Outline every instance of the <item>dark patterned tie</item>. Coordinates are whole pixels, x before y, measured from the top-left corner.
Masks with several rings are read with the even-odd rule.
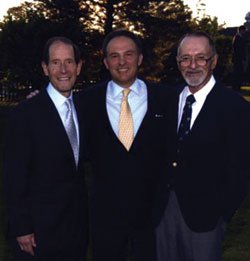
[[[185,137],[190,131],[190,125],[192,113],[192,105],[195,101],[195,99],[193,95],[190,95],[186,98],[186,102],[184,107],[182,116],[178,132],[178,140],[181,141],[185,138]]]
[[[67,110],[65,118],[65,128],[68,135],[73,152],[76,164],[76,166],[78,165],[79,151],[77,137],[77,133],[75,124],[73,119],[72,106],[72,101],[70,98],[65,101],[65,104],[67,108]]]

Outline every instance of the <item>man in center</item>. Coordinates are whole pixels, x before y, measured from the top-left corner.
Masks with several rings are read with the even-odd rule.
[[[93,240],[93,249],[94,261],[125,261],[128,253],[137,261],[150,261],[155,260],[155,246],[151,215],[157,179],[163,162],[158,155],[162,155],[159,144],[162,144],[164,139],[163,115],[161,88],[147,83],[137,78],[139,67],[142,63],[143,57],[140,40],[132,33],[124,30],[114,31],[107,35],[103,43],[104,63],[111,75],[111,80],[94,87],[87,92],[83,106],[87,106],[88,113],[86,123],[87,140],[93,165],[93,177],[90,190],[91,222],[91,228]]]

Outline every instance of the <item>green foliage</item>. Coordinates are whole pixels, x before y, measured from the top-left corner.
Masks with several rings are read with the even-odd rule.
[[[218,62],[215,73],[217,76],[217,78],[219,78],[226,84],[230,84],[232,80],[231,78],[232,74],[231,75],[233,65],[232,64],[232,38],[228,36],[218,35],[215,38],[216,42],[216,46],[219,57]]]

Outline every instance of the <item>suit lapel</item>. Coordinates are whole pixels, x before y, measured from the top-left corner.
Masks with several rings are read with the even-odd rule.
[[[113,136],[115,138],[120,142],[113,130],[112,126],[109,119],[106,103],[107,103],[106,99],[107,95],[107,89],[108,83],[105,83],[105,85],[101,86],[101,93],[98,98],[99,102],[99,105],[97,106],[101,106],[99,112],[102,118],[103,119],[104,119],[106,129],[108,130],[109,135]]]
[[[147,89],[147,110],[145,115],[138,130],[136,135],[135,138],[134,142],[136,142],[136,139],[143,133],[145,128],[147,128],[147,125],[150,124],[150,120],[154,115],[153,116],[154,110],[154,103],[156,102],[155,99],[153,89],[153,87],[147,84],[146,83]]]
[[[142,142],[142,140],[147,140],[147,138],[151,130],[155,129],[154,123],[155,125],[155,120],[161,120],[161,117],[165,117],[165,116],[160,108],[159,103],[160,103],[159,98],[156,93],[156,88],[160,87],[158,86],[151,85],[147,83],[146,82],[147,90],[147,110],[145,115],[138,130],[131,148],[136,147],[138,143]],[[159,117],[159,119],[156,118]]]
[[[171,128],[170,130],[173,136],[171,137],[175,137],[177,138],[178,119],[179,105],[179,96],[182,91],[184,87],[182,86],[178,86],[180,87],[176,87],[176,90],[173,95],[172,102],[170,102],[170,106],[168,108],[168,113],[170,120],[170,124]]]
[[[205,124],[204,121],[208,121],[209,117],[210,117],[211,113],[215,107],[215,105],[217,97],[216,93],[217,91],[217,84],[215,84],[215,85],[207,96],[204,103],[202,107],[193,124],[192,128],[190,132],[190,136],[192,136],[192,133],[199,129],[199,126],[206,126],[206,122]]]

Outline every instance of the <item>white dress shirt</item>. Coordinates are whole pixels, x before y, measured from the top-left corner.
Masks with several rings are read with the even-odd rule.
[[[135,137],[146,113],[148,105],[147,96],[147,89],[146,85],[142,80],[136,79],[134,83],[130,87],[131,91],[128,96],[128,102],[130,106],[131,111],[133,120],[134,136]],[[107,86],[106,101],[106,106],[108,115],[112,128],[114,132],[118,137],[119,126],[120,108],[123,95],[122,93],[123,89],[121,86],[117,85],[114,81],[110,81]]]
[[[71,98],[72,100],[72,109],[73,117],[76,128],[78,145],[79,147],[79,126],[78,122],[77,115],[73,101],[72,92],[71,93],[69,97],[67,98],[55,89],[51,83],[48,84],[47,89],[48,94],[53,102],[59,114],[63,124],[64,125],[67,109],[65,102],[68,98]]]
[[[216,82],[214,77],[212,76],[206,85],[200,89],[200,90],[193,94],[195,98],[196,101],[192,104],[192,113],[190,125],[190,129],[191,129],[205,101],[207,96],[214,86]],[[188,96],[191,94],[192,94],[189,89],[187,85],[180,94],[179,96],[179,100],[178,119],[178,129],[179,127],[183,111],[183,109],[185,105],[187,96]]]

